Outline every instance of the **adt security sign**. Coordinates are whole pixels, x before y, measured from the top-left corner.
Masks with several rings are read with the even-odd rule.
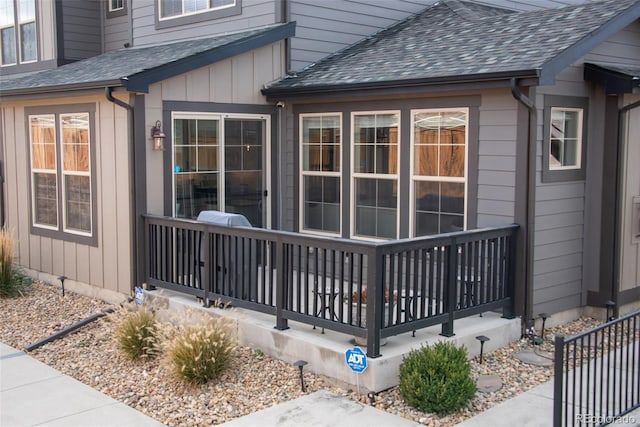
[[[358,347],[353,347],[355,348],[349,349],[345,352],[345,356],[346,362],[353,372],[358,373],[364,372],[367,367],[367,359],[366,355],[362,349]]]

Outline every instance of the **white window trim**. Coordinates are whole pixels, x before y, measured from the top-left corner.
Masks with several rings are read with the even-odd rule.
[[[57,187],[56,196],[56,225],[43,224],[36,222],[37,214],[36,216],[35,179],[35,174],[42,173],[53,174],[56,178],[56,187],[58,182],[58,169],[57,171],[58,149],[57,132],[55,132],[55,114],[34,114],[27,116],[29,135],[29,149],[31,172],[31,195],[32,217],[32,226],[39,228],[57,231],[59,229],[60,219],[58,216],[57,208],[59,204],[59,190]],[[54,123],[54,156],[55,154],[54,163],[57,166],[53,169],[35,169],[33,162],[33,138],[31,122],[31,117],[50,117]]]
[[[356,234],[356,210],[355,181],[357,178],[380,179],[395,180],[399,191],[400,185],[399,177],[401,152],[401,124],[402,116],[400,110],[376,110],[374,111],[363,111],[351,112],[350,117],[350,133],[349,137],[350,157],[350,169],[351,173],[350,180],[350,194],[352,195],[350,206],[350,238],[367,241],[374,241],[379,242],[384,241],[388,241],[391,239],[383,238],[377,238],[370,236],[363,236]],[[396,169],[399,173],[393,174],[361,173],[355,173],[353,165],[355,157],[355,140],[354,136],[355,132],[355,117],[365,115],[383,115],[386,114],[396,114],[398,118],[397,162]],[[400,231],[400,213],[399,209],[400,197],[399,193],[396,202],[396,231],[395,236],[391,240],[398,238]]]
[[[162,0],[158,0],[158,17],[159,21],[168,21],[174,19],[196,15],[200,14],[214,11],[223,10],[229,8],[235,7],[237,3],[237,0],[234,0],[233,4],[224,5],[215,7],[208,7],[208,8],[192,12],[184,13],[184,0],[181,1],[182,9],[182,13],[168,17],[162,17]]]
[[[342,174],[343,168],[342,155],[342,151],[344,143],[344,138],[342,118],[342,113],[336,112],[321,113],[307,113],[299,115],[299,169],[300,173],[299,180],[299,227],[300,231],[309,234],[333,237],[340,237],[342,234],[342,215],[343,199],[344,195],[342,189]],[[340,160],[340,168],[338,172],[315,171],[304,171],[304,155],[303,132],[303,118],[316,117],[323,117],[326,116],[339,116],[340,143],[338,156]],[[304,176],[312,176],[335,177],[339,179],[340,198],[339,221],[339,231],[335,233],[312,229],[308,229],[304,227]]]
[[[90,231],[86,232],[75,229],[67,228],[66,204],[66,189],[65,176],[89,176],[89,200],[90,206],[94,196],[92,192],[91,165],[90,159],[92,154],[91,151],[91,142],[90,115],[87,113],[61,113],[58,115],[59,133],[59,145],[60,155],[61,183],[60,181],[62,200],[62,214],[63,232],[73,234],[84,236],[93,236],[93,216],[90,211],[89,219],[90,221]],[[62,116],[67,115],[68,114],[87,114],[88,125],[87,130],[88,134],[87,135],[88,139],[87,143],[89,167],[89,172],[75,171],[64,171],[64,146],[62,120]]]
[[[547,153],[549,157],[549,165],[548,169],[552,171],[571,170],[578,170],[582,168],[582,156],[583,134],[583,130],[584,110],[581,108],[554,106],[551,109],[551,113],[549,127],[549,153]],[[553,165],[551,163],[552,154],[551,156],[551,142],[553,138],[551,136],[552,132],[551,125],[554,110],[565,112],[577,112],[578,114],[577,132],[576,137],[577,142],[576,147],[576,165],[569,166]],[[564,138],[562,141],[564,146],[566,140]]]
[[[111,12],[115,12],[119,11],[124,10],[125,4],[125,0],[121,0],[122,4],[123,5],[115,8],[112,7],[113,3],[113,0],[108,0],[108,11]]]
[[[223,212],[225,208],[225,194],[224,177],[226,173],[225,164],[225,156],[224,143],[225,139],[224,128],[224,119],[240,119],[261,120],[265,121],[264,143],[263,150],[263,166],[262,170],[264,182],[263,181],[264,188],[269,190],[269,194],[264,201],[264,228],[271,228],[271,201],[272,197],[271,184],[271,118],[269,115],[255,114],[192,112],[174,111],[171,114],[171,136],[172,140],[171,159],[171,194],[172,216],[176,217],[176,208],[175,203],[176,193],[174,172],[175,160],[175,146],[174,148],[175,134],[174,123],[176,119],[216,120],[220,120],[219,135],[221,143],[218,146],[218,155],[217,159],[219,167],[216,172],[218,175],[218,209]],[[201,173],[212,173],[209,171]]]
[[[410,142],[410,174],[409,225],[409,230],[410,236],[415,237],[416,230],[415,217],[415,211],[416,207],[415,198],[415,182],[421,182],[430,181],[458,183],[464,183],[464,208],[463,229],[467,231],[468,217],[468,171],[469,163],[468,159],[469,151],[469,107],[462,107],[460,108],[413,109],[410,112],[411,119]],[[465,129],[465,164],[464,169],[465,173],[464,177],[448,177],[415,175],[415,134],[413,130],[413,126],[416,114],[426,112],[459,112],[464,111],[466,116]]]

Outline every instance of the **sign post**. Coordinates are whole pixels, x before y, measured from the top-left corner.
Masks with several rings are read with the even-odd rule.
[[[357,374],[361,374],[366,370],[367,366],[367,357],[365,353],[362,349],[358,347],[354,347],[354,348],[346,350],[345,355],[345,359],[346,363],[353,372]],[[359,394],[359,378],[356,374],[356,382],[358,394]]]

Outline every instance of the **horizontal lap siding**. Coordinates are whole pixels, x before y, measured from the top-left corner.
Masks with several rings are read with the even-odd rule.
[[[123,48],[125,43],[129,42],[130,38],[129,29],[129,16],[128,15],[119,16],[108,18],[104,18],[104,51],[107,52],[109,51]],[[107,6],[105,2],[105,9]]]
[[[70,280],[105,290],[128,294],[131,288],[130,240],[127,114],[123,109],[101,98],[65,98],[66,105],[96,103],[96,112],[94,117],[96,166],[91,178],[96,180],[97,211],[95,229],[98,235],[98,242],[96,247],[30,234],[30,202],[29,145],[26,125],[25,104],[6,104],[2,106],[2,125],[3,155],[5,161],[7,228],[12,230],[17,243],[16,253],[18,263],[25,268],[46,274],[48,278],[64,275]],[[27,106],[61,105],[43,101],[31,102]]]
[[[515,197],[517,128],[516,124],[517,112],[517,104],[509,92],[505,90],[485,92],[482,96],[482,102],[480,108],[480,121],[478,156],[478,189],[477,222],[478,227],[484,227],[500,225],[513,222],[515,213]]]
[[[100,16],[101,8],[100,2],[93,0],[89,1],[62,1],[62,23],[63,33],[64,59],[71,60],[83,59],[100,54],[102,50],[101,27],[101,20]]]
[[[155,18],[156,9],[154,1],[131,1],[133,25],[133,42],[135,46],[169,42],[210,36],[227,32],[234,32],[276,23],[276,7],[280,7],[279,3],[268,0],[242,0],[242,14],[185,25],[178,25],[170,28],[156,29]]]

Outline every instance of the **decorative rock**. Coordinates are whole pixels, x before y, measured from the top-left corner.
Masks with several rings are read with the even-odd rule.
[[[477,390],[484,393],[495,392],[502,388],[502,381],[500,377],[496,375],[490,374],[492,375],[481,375],[477,378],[476,382]]]
[[[543,351],[539,351],[535,352],[530,350],[524,350],[526,351],[521,351],[513,355],[515,358],[525,363],[537,366],[553,366],[553,355],[549,353]]]

